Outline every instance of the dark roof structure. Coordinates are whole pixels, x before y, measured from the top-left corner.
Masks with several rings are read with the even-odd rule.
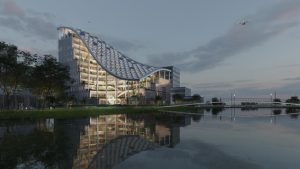
[[[168,69],[151,66],[138,62],[130,58],[123,54],[119,51],[115,49],[104,41],[97,37],[92,35],[89,33],[79,29],[75,29],[70,27],[60,27],[57,29],[65,29],[70,31],[78,36],[85,45],[89,52],[92,56],[103,69],[112,75],[120,79],[125,80],[140,80],[154,73],[162,70],[167,71],[171,71]]]

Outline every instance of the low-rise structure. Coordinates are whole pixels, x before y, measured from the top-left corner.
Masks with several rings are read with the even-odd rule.
[[[178,95],[179,96],[183,99],[186,97],[192,96],[191,95],[191,89],[186,87],[174,87],[170,89],[171,103],[171,104],[175,103],[175,100],[174,95]]]

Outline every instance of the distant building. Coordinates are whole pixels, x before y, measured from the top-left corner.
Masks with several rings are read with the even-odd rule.
[[[75,82],[70,87],[69,94],[74,96],[77,102],[85,102],[97,104],[130,104],[130,102],[144,104],[154,103],[156,96],[161,96],[163,102],[168,103],[170,99],[169,89],[170,85],[171,70],[159,67],[155,67],[140,63],[126,56],[111,46],[101,39],[89,33],[79,29],[75,29],[68,27],[58,27],[59,35],[59,61],[65,65],[69,66],[71,77]]]
[[[175,87],[170,89],[171,103],[174,103],[174,97],[172,96],[176,95],[179,95],[183,98],[190,96],[191,96],[191,89],[186,87]]]
[[[191,89],[186,87],[175,87],[171,89],[171,94],[178,94],[182,96],[183,97],[187,96],[191,96]]]

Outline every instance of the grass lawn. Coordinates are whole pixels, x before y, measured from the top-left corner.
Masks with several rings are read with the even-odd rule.
[[[0,110],[0,119],[12,119],[33,118],[33,119],[40,118],[73,118],[86,117],[102,115],[114,114],[131,113],[153,113],[158,111],[159,107],[157,106],[106,106],[102,107],[92,106],[88,106],[84,107],[62,108],[51,109],[53,110],[48,109],[38,110],[39,109],[27,110]]]

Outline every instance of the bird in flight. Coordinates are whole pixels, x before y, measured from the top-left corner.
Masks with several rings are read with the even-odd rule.
[[[239,23],[239,24],[243,26],[246,26],[244,25],[248,24],[249,21],[245,20],[244,20]]]

